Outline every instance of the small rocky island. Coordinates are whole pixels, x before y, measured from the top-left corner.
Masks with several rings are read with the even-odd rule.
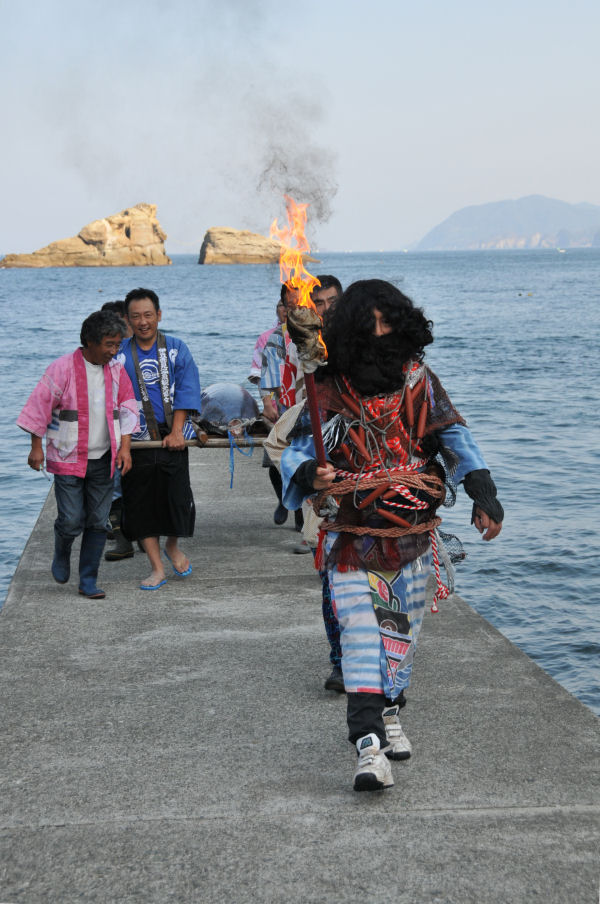
[[[25,268],[92,266],[158,266],[172,264],[166,253],[164,243],[167,237],[156,217],[156,204],[140,203],[111,216],[93,221],[81,229],[76,237],[59,240],[30,254],[9,254],[0,261],[0,268],[18,267]]]
[[[243,264],[254,263],[261,264],[278,262],[281,248],[280,243],[261,235],[245,230],[238,230],[226,227],[211,227],[205,234],[200,251],[198,264]]]
[[[238,230],[227,227],[211,227],[206,233],[200,251],[198,264],[254,264],[279,263],[281,244],[277,241],[246,230]],[[317,259],[304,254],[304,261],[316,261]]]

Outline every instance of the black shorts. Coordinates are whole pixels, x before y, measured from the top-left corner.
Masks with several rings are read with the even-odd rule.
[[[172,451],[161,449],[136,450],[132,452],[133,467],[122,479],[122,528],[124,536],[131,540],[163,536],[188,537],[193,535],[195,520],[195,506],[189,476],[188,449],[181,451]]]

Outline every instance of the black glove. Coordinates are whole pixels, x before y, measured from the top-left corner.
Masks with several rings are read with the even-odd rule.
[[[464,488],[467,493],[474,501],[471,520],[471,524],[474,524],[476,508],[481,508],[495,523],[501,523],[504,518],[504,510],[497,497],[497,490],[488,469],[480,469],[469,472],[464,479]]]
[[[308,459],[301,464],[294,474],[292,479],[301,492],[305,495],[311,494],[315,492],[314,485],[318,463],[316,459]]]

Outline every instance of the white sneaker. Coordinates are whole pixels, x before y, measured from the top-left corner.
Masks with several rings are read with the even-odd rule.
[[[380,790],[394,785],[390,762],[380,751],[380,741],[376,734],[372,733],[359,739],[356,743],[359,759],[354,778],[354,790],[358,792]]]
[[[382,715],[385,728],[388,745],[383,751],[389,759],[398,760],[402,760],[410,758],[412,752],[412,748],[410,742],[404,733],[401,726],[398,715],[399,711],[399,706],[395,705],[384,710]]]

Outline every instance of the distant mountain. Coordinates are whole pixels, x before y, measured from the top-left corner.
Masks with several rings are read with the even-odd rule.
[[[572,204],[538,195],[532,195],[516,200],[509,200],[466,207],[454,213],[428,233],[416,246],[417,250],[464,250],[541,248],[600,247],[600,206],[584,203]]]

